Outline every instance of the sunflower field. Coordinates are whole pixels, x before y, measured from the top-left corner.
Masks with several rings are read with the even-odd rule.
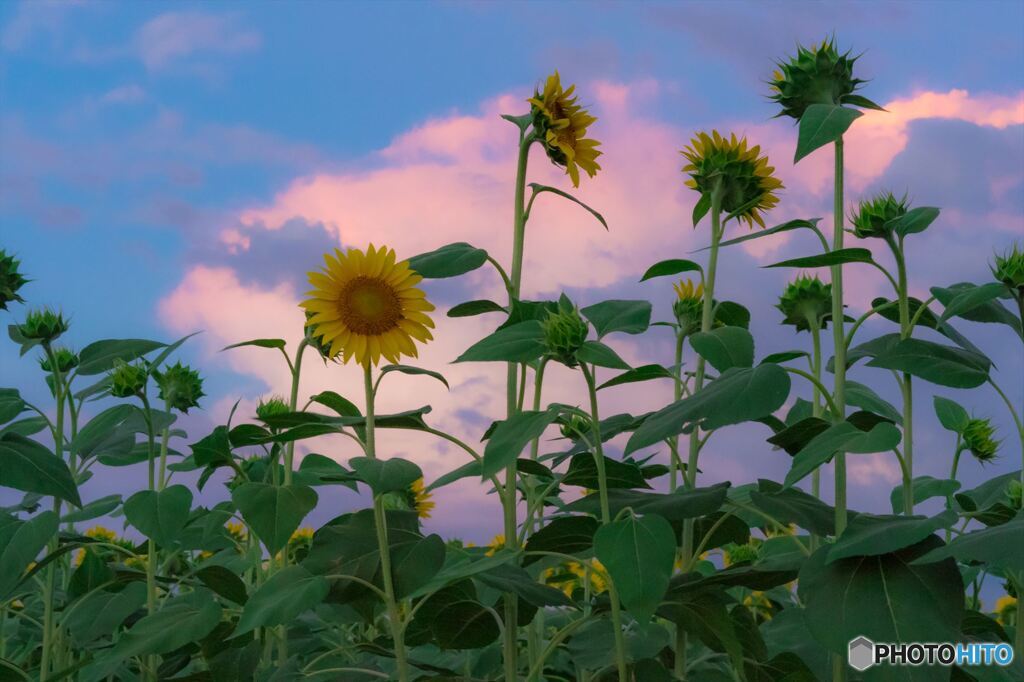
[[[612,299],[581,307],[564,294],[556,300],[524,300],[524,258],[535,202],[572,202],[602,229],[617,228],[572,192],[601,171],[600,122],[556,70],[506,116],[509,143],[517,149],[508,255],[458,241],[421,254],[399,254],[384,244],[333,250],[309,265],[303,337],[296,347],[278,338],[241,339],[224,352],[254,347],[291,376],[290,394],[262,400],[251,415],[240,408],[208,433],[186,433],[177,422],[204,399],[203,370],[183,364],[175,354],[190,337],[167,343],[134,338],[97,340],[75,351],[60,342],[72,318],[29,297],[32,264],[0,250],[0,302],[11,342],[41,369],[51,402],[33,405],[17,387],[0,388],[0,487],[12,504],[0,509],[0,680],[156,681],[441,680],[772,682],[849,681],[1023,681],[1024,473],[1012,470],[968,490],[957,476],[996,457],[1024,459],[1024,408],[1006,393],[1023,378],[1005,374],[956,326],[979,321],[997,343],[1024,349],[1024,251],[1020,244],[992,244],[991,278],[934,282],[925,301],[909,294],[917,235],[942,222],[941,210],[892,193],[852,198],[844,194],[844,136],[866,109],[885,110],[864,95],[854,58],[829,39],[779,60],[767,109],[797,125],[796,158],[829,156],[835,212],[772,224],[783,186],[756,140],[721,130],[697,131],[681,151],[682,182],[698,197],[690,222],[707,248],[650,264],[636,279],[674,285],[672,319],[654,320],[650,301]],[[456,363],[496,363],[507,376],[503,411],[470,443],[431,425],[431,414],[410,393],[406,412],[384,413],[376,407],[393,374],[449,385],[442,368],[418,366],[418,351],[436,335],[432,288],[479,269],[503,284],[504,300],[470,300],[446,310],[449,317],[488,316],[493,332],[465,343]],[[716,272],[734,245],[784,234],[803,245],[806,256],[761,265],[793,272],[774,310],[749,310]],[[423,532],[441,488],[464,479],[478,480],[504,521],[488,547]],[[753,421],[763,431],[749,451],[775,452],[789,467],[783,480],[706,481],[700,467],[705,446],[719,431]],[[861,636],[875,643],[974,643],[1011,646],[1017,661],[857,665],[850,643]],[[902,477],[888,509],[856,510],[847,505],[847,466],[852,459],[872,452],[892,457]],[[418,431],[458,449],[461,464],[429,481],[418,463],[378,448],[378,433],[392,428]],[[653,383],[672,387],[673,400],[649,414],[605,413],[600,399],[610,391],[643,391]],[[948,436],[947,452],[914,452],[914,391],[927,393]],[[675,354],[631,366],[607,342],[620,335],[673,335]],[[312,362],[357,365],[364,381],[311,395],[303,389],[303,365]],[[146,486],[97,499],[85,498],[79,486],[114,467],[135,467]],[[844,304],[844,275],[853,268],[890,292],[857,317]],[[324,492],[338,485],[363,494],[368,507],[344,510],[316,529],[307,522]],[[984,392],[992,408],[1010,413],[1017,432],[1003,433],[956,402],[964,391]],[[791,346],[756,350],[750,316],[771,317],[791,328]],[[552,403],[544,394],[545,371],[558,365],[576,377],[577,400]],[[528,163],[535,149],[566,174],[563,187],[531,182]],[[949,462],[944,479],[914,472],[921,456]],[[1003,594],[992,611],[978,597],[985,583]],[[880,319],[890,326],[882,336],[867,339],[862,325]],[[897,405],[879,394],[883,381],[899,389]],[[349,459],[331,455],[340,442],[362,453]]]

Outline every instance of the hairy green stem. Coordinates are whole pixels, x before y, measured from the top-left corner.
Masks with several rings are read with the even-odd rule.
[[[913,514],[914,501],[913,496],[913,402],[912,379],[910,373],[904,373],[900,386],[903,404],[903,510],[906,515]],[[889,245],[893,252],[897,266],[898,287],[897,289],[901,339],[908,339],[913,333],[913,323],[910,315],[907,270],[902,237],[898,243],[889,238]]]
[[[400,682],[407,682],[409,676],[406,647],[404,641],[404,630],[394,590],[387,530],[387,521],[382,499],[374,493],[373,510],[381,567],[382,579],[389,624],[393,639],[398,678]],[[375,394],[370,363],[368,361],[363,364],[366,407],[366,430],[365,451],[367,458],[376,459],[375,436]]]
[[[45,682],[49,676],[54,645],[54,640],[57,635],[54,617],[54,606],[56,582],[56,561],[48,564],[45,578],[43,600],[44,604],[43,635],[40,670],[40,681]],[[54,394],[56,405],[56,417],[53,431],[54,443],[54,451],[57,457],[63,459],[64,441],[64,406],[67,397],[63,380],[56,357],[48,343],[44,343],[43,348],[49,360],[52,372]],[[55,552],[58,547],[58,539],[55,534],[48,543],[48,552]],[[54,511],[59,520],[62,504],[60,498],[54,497]]]
[[[290,411],[296,412],[298,404],[298,396],[303,355],[309,343],[307,338],[303,338],[298,345],[294,365],[291,367],[292,371],[292,379],[289,404]],[[289,486],[292,482],[293,464],[295,442],[294,440],[287,443],[285,451],[284,484]]]
[[[675,355],[675,363],[673,367],[673,401],[677,403],[681,399],[683,385],[682,372],[682,361],[685,338],[682,328],[676,332]],[[679,468],[679,436],[673,436],[669,441],[670,454],[669,471],[669,486],[670,492],[674,492],[678,487],[677,476]]]

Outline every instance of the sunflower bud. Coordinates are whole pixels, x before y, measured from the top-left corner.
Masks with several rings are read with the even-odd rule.
[[[557,311],[550,312],[542,324],[544,343],[548,354],[571,368],[577,366],[576,354],[582,346],[588,334],[588,323],[581,317],[577,308],[564,298],[560,303]]]
[[[773,92],[770,98],[779,104],[781,110],[778,115],[800,119],[809,106],[815,104],[838,105],[851,105],[880,110],[878,105],[854,93],[864,81],[853,77],[853,67],[857,57],[850,57],[850,52],[839,54],[833,40],[824,40],[821,45],[810,48],[798,47],[797,55],[784,63],[780,61],[769,85]]]
[[[0,310],[7,310],[7,304],[13,302],[24,302],[17,292],[27,281],[18,270],[20,262],[4,250],[0,249]]]
[[[738,545],[734,543],[730,543],[724,547],[725,552],[724,561],[725,566],[729,566],[740,563],[750,563],[756,560],[759,556],[759,543],[755,543],[752,539],[750,543],[742,545]]]
[[[593,420],[584,415],[576,413],[572,413],[565,423],[560,425],[560,431],[563,437],[574,441],[590,436],[593,431]]]
[[[289,406],[283,397],[277,396],[273,396],[265,401],[261,399],[256,408],[256,413],[258,418],[265,421],[269,418],[289,413],[291,411]]]
[[[1006,252],[1002,255],[996,255],[994,262],[991,267],[994,276],[996,280],[1003,283],[1014,296],[1024,297],[1024,252],[1019,244],[1014,244],[1011,250]]]
[[[854,234],[859,238],[888,238],[892,231],[891,225],[893,221],[903,217],[908,211],[906,196],[898,200],[890,191],[861,202],[856,212],[850,216]]]
[[[198,400],[205,395],[202,390],[203,381],[198,372],[179,362],[167,368],[164,372],[154,371],[153,375],[159,389],[159,398],[165,400],[170,408],[187,414],[189,408],[198,406]]]
[[[810,331],[812,324],[819,329],[824,329],[831,314],[832,294],[831,284],[824,283],[816,277],[802,276],[788,284],[776,307],[784,314],[783,324],[794,325],[797,331]]]
[[[18,331],[23,338],[48,344],[54,341],[62,334],[68,330],[69,325],[61,313],[57,313],[47,308],[30,311],[22,324],[18,326]]]
[[[56,367],[59,374],[65,375],[73,369],[78,366],[80,360],[77,354],[65,347],[56,347],[51,349],[52,355],[56,362]],[[40,366],[43,371],[47,373],[53,373],[54,367],[49,356],[45,355],[39,359]]]
[[[146,384],[148,377],[148,369],[143,363],[131,364],[120,360],[109,373],[111,395],[123,398],[132,397],[140,395]]]
[[[673,285],[678,299],[673,303],[673,311],[680,328],[680,333],[685,336],[700,330],[703,311],[703,283],[698,283],[695,287],[692,280],[681,280]]]
[[[994,439],[995,430],[988,419],[975,419],[970,419],[962,434],[965,449],[969,450],[974,457],[981,462],[988,462],[994,459],[998,450],[999,442]]]

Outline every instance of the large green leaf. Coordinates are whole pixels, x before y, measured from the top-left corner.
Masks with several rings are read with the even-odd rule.
[[[475,575],[474,579],[488,586],[501,591],[515,594],[528,603],[535,607],[556,606],[571,606],[573,602],[561,590],[539,583],[522,568],[518,566],[505,563]]]
[[[58,497],[81,508],[81,501],[78,490],[67,465],[62,458],[55,455],[48,449],[35,441],[13,433],[7,433],[0,440],[0,485],[26,492],[31,492]]]
[[[253,593],[246,603],[234,633],[236,637],[253,630],[258,627],[280,625],[292,621],[305,611],[314,607],[326,597],[329,590],[329,581],[322,576],[313,574],[300,565],[285,567],[275,573]]]
[[[596,533],[594,539],[595,554],[607,570],[623,604],[636,619],[642,623],[650,619],[667,590],[673,567],[676,545],[675,534],[670,524],[663,518],[653,513],[639,517],[631,515],[603,526]]]
[[[275,554],[284,547],[305,516],[315,507],[318,499],[316,492],[307,486],[297,485],[288,485],[276,486],[263,483],[249,482],[241,485],[232,492],[232,500],[241,512],[243,517],[271,553]]]
[[[454,306],[447,311],[447,317],[467,317],[479,315],[492,312],[508,312],[506,308],[495,302],[484,299],[464,302]]]
[[[54,512],[49,510],[40,513],[28,520],[23,522],[10,515],[0,515],[0,601],[4,600],[8,593],[18,585],[25,570],[28,566],[46,546],[50,539],[57,533],[58,519]]]
[[[947,498],[961,488],[960,482],[952,479],[939,479],[929,476],[919,476],[914,478],[911,483],[914,505],[935,497]],[[893,488],[889,497],[894,514],[903,511],[903,485],[901,484]]]
[[[458,357],[454,362],[485,361],[529,362],[540,357],[544,351],[542,327],[538,320],[527,320],[496,331],[474,344]]]
[[[85,376],[98,374],[109,371],[117,361],[129,362],[145,355],[159,348],[166,346],[164,343],[140,339],[112,339],[98,341],[88,345],[79,354],[80,362],[77,368],[77,374]]]
[[[862,513],[851,519],[848,526],[837,540],[830,548],[826,563],[830,563],[850,557],[875,556],[890,553],[920,542],[938,530],[948,528],[957,523],[958,515],[952,510],[947,510],[934,517],[930,518],[922,516],[879,516]]]
[[[967,426],[970,419],[968,412],[963,407],[953,400],[937,395],[933,397],[934,410],[940,423],[945,429],[958,433],[962,433]]]
[[[598,341],[585,341],[577,352],[576,357],[579,362],[614,369],[628,370],[629,366],[614,350],[605,344]]]
[[[650,324],[652,309],[651,303],[646,300],[607,300],[581,309],[581,313],[592,323],[599,338],[613,332],[621,332],[629,334],[639,334],[647,330]]]
[[[444,542],[439,535],[433,534],[425,537],[417,533],[405,531],[397,533],[393,532],[389,534],[390,555],[396,596],[402,598],[414,592],[434,578],[444,565],[446,551]]]
[[[0,424],[4,424],[10,421],[23,412],[26,408],[26,404],[21,398],[19,393],[16,389],[10,388],[2,388],[0,391]]]
[[[592,516],[564,516],[553,519],[545,526],[528,537],[525,548],[526,552],[543,551],[556,552],[573,555],[585,552],[593,546],[593,538],[599,526],[598,521]],[[523,561],[524,565],[540,560],[541,556],[526,556]]]
[[[954,494],[954,499],[962,510],[969,512],[981,512],[973,518],[987,525],[996,525],[1007,522],[1014,517],[1018,509],[1019,498],[1014,499],[1011,509],[1011,487],[1020,479],[1021,473],[1019,469],[992,478],[972,489]]]
[[[1024,571],[1024,511],[1009,522],[996,526],[958,536],[945,546],[935,548],[913,563],[918,564],[926,564],[952,557],[964,562],[979,561],[996,568],[1014,571]]]
[[[928,228],[929,225],[937,219],[940,213],[940,209],[933,207],[917,207],[908,211],[903,215],[886,224],[886,227],[891,229],[898,235],[902,237],[912,234],[921,232]]]
[[[85,505],[80,510],[74,510],[62,516],[61,521],[65,523],[75,523],[94,519],[108,514],[121,505],[122,497],[120,494],[112,494],[98,499]]]
[[[69,445],[71,452],[84,458],[104,451],[125,441],[127,435],[129,441],[133,443],[134,439],[127,428],[139,412],[137,407],[127,404],[120,404],[111,407],[98,414],[83,425]]]
[[[987,298],[995,292],[997,287],[1002,295],[1006,295],[1005,287],[1000,284],[975,285],[970,283],[958,283],[947,288],[933,287],[929,290],[945,308],[942,318],[944,320],[955,315],[967,320],[978,322],[1005,324],[1015,331],[1020,337],[1024,338],[1021,320],[994,298]]]
[[[630,369],[597,386],[598,390],[623,384],[647,381],[654,379],[665,378],[673,379],[674,377],[671,372],[663,366],[656,364],[650,364]]]
[[[874,261],[870,250],[863,248],[853,247],[834,250],[818,255],[796,258],[764,266],[768,268],[783,267],[810,268],[827,267],[849,263],[870,263]]]
[[[409,259],[410,268],[426,279],[435,279],[455,277],[472,271],[482,266],[486,261],[488,255],[486,251],[475,247],[465,242],[457,242],[439,248],[433,251],[415,256]]]
[[[750,240],[762,238],[782,232],[790,231],[796,229],[810,229],[821,235],[820,230],[816,227],[821,218],[810,219],[812,220],[797,219],[763,230],[757,230],[749,234],[722,242],[718,245],[721,247],[733,245],[745,242]],[[711,247],[705,247],[704,251]]]
[[[541,436],[546,428],[557,418],[558,412],[555,408],[544,411],[522,411],[503,421],[499,422],[487,442],[483,457],[482,476],[489,477],[511,464],[519,455],[529,442]]]
[[[827,563],[826,558],[832,548],[823,546],[807,560],[800,572],[798,586],[800,599],[804,603],[807,625],[813,636],[830,651],[841,654],[846,652],[850,640],[862,635],[876,642],[940,642],[957,641],[964,607],[963,583],[955,562],[950,559],[926,565],[913,565],[914,560],[943,543],[938,537],[930,536],[916,545],[891,553],[865,557],[853,557]],[[892,670],[878,679],[921,680],[937,679],[925,668],[903,668],[897,677]],[[918,677],[913,674],[915,670],[922,671]]]
[[[815,497],[795,488],[783,488],[779,484],[761,478],[758,482],[759,489],[750,493],[751,502],[764,512],[782,523],[795,523],[800,527],[822,536],[833,534],[835,529],[834,520],[835,513],[833,508]]]
[[[124,511],[128,522],[163,548],[171,545],[179,536],[188,520],[193,496],[190,490],[182,485],[172,485],[160,491],[145,490],[135,493],[124,502]]]
[[[675,623],[681,629],[697,638],[712,651],[728,653],[734,665],[742,665],[743,651],[727,609],[732,600],[721,587],[711,587],[702,589],[679,591],[670,595],[658,610],[657,614]]]
[[[432,622],[432,627],[440,649],[477,649],[485,647],[496,639],[500,632],[491,610],[471,598],[464,598],[445,603],[438,608]]]
[[[141,619],[107,651],[83,672],[82,678],[88,682],[95,682],[113,673],[124,659],[139,655],[167,653],[206,636],[217,626],[221,618],[221,609],[212,593],[204,589],[198,589],[185,595],[171,598],[156,612]]]
[[[863,115],[860,111],[854,109],[832,104],[812,104],[805,109],[800,119],[797,145],[794,160],[794,164],[817,149],[842,137],[854,120]]]
[[[615,489],[608,491],[610,513],[614,516],[627,507],[640,514],[657,514],[671,521],[678,521],[690,518],[695,518],[716,512],[721,508],[727,497],[729,483],[721,483],[709,487],[689,489],[680,488],[671,493],[648,493],[640,491]],[[565,511],[585,513],[596,516],[600,515],[600,494],[595,492],[566,505]]]
[[[711,429],[755,419],[771,414],[783,404],[788,396],[791,384],[789,374],[781,367],[775,364],[767,364],[749,368],[731,368],[694,395],[683,399],[647,416],[628,442],[626,449],[627,454],[679,434],[687,424],[702,422],[703,428]]]
[[[855,381],[847,381],[845,385],[846,404],[883,416],[897,424],[902,424],[902,414],[890,403],[882,398],[870,387]]]
[[[604,456],[603,460],[605,472],[605,483],[608,489],[650,488],[645,479],[641,468],[633,462],[623,462]],[[572,456],[568,470],[562,481],[564,485],[578,486],[592,490],[600,489],[597,463],[595,459],[598,455],[587,452]]]
[[[450,388],[447,380],[441,373],[431,370],[414,366],[398,364],[393,364],[381,367],[380,371],[382,375],[391,372],[397,372],[408,375],[413,375],[428,376],[437,380],[444,384],[446,388]]]
[[[698,332],[689,339],[695,351],[699,354],[719,372],[723,372],[734,367],[748,368],[753,365],[754,353],[754,338],[745,328],[730,326],[725,326],[706,332]]]
[[[690,271],[702,272],[702,267],[694,261],[682,259],[667,259],[650,266],[640,280],[642,282],[652,278],[659,277],[670,276]]]
[[[901,432],[888,421],[878,422],[868,431],[863,431],[848,421],[836,423],[814,438],[794,456],[791,468],[785,479],[785,486],[790,487],[808,475],[814,470],[829,460],[838,452],[863,454],[888,451],[896,447],[901,441]]]
[[[908,373],[939,385],[955,388],[974,388],[983,384],[988,380],[988,374],[991,363],[986,357],[970,351],[916,338],[907,338],[898,342],[887,351],[873,358],[867,365]]]
[[[422,471],[418,465],[410,461],[397,457],[390,458],[385,460],[365,457],[356,457],[349,460],[349,465],[362,481],[368,485],[376,496],[391,492],[406,490],[414,482],[423,476]]]
[[[99,590],[83,596],[66,613],[63,625],[70,630],[72,637],[79,646],[83,646],[102,636],[111,634],[131,615],[146,604],[146,586],[144,581],[134,581],[126,584],[118,591]]]

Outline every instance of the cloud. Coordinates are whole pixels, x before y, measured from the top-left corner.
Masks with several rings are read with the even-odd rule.
[[[84,6],[83,2],[71,0],[24,0],[18,4],[12,19],[0,29],[0,47],[7,51],[13,52],[23,49],[39,39],[46,37],[55,43],[64,31],[69,10]]]
[[[262,43],[260,32],[240,26],[236,15],[230,14],[215,15],[197,11],[165,12],[146,22],[135,34],[133,45],[139,57],[149,70],[161,70],[180,60],[204,53],[234,54],[259,48]]]

